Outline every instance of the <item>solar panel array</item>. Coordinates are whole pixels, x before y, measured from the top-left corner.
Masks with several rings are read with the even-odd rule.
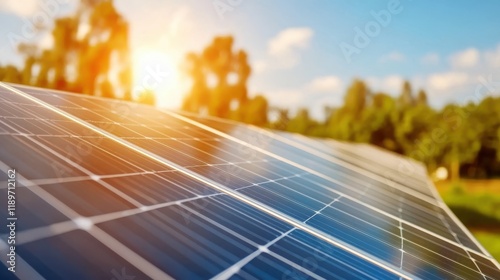
[[[7,200],[8,170],[16,169],[16,273],[8,271],[10,229],[0,226],[0,258],[5,268],[0,273],[1,279],[239,279],[500,279],[500,266],[479,244],[443,203],[426,174],[425,168],[417,162],[365,145],[315,139],[284,133],[278,133],[222,120],[156,109],[144,105],[2,83],[0,89],[0,189],[2,199]],[[8,207],[1,207],[0,220],[9,221]]]

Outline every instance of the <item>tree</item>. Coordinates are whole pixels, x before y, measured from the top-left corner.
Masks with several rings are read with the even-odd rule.
[[[392,113],[396,110],[396,106],[394,98],[384,93],[380,92],[373,95],[371,104],[364,114],[362,122],[365,126],[365,132],[370,136],[368,142],[392,151],[395,151],[399,148],[394,136],[395,127],[391,117]]]
[[[191,89],[188,93],[183,102],[182,108],[185,110],[198,113],[206,111],[211,115],[225,118],[229,117],[232,103],[236,102],[238,108],[248,100],[246,83],[251,72],[250,66],[247,61],[247,55],[245,51],[241,50],[233,51],[233,39],[230,35],[229,36],[216,37],[208,47],[203,50],[201,54],[189,53],[186,58],[185,68],[187,73],[191,78],[193,82]]]
[[[344,98],[344,108],[347,112],[346,113],[353,116],[355,118],[359,118],[367,103],[367,99],[369,95],[369,90],[365,83],[359,79],[355,79],[352,84],[349,88]]]
[[[250,124],[260,126],[265,126],[268,122],[267,116],[268,108],[268,103],[266,99],[262,95],[258,95],[253,98],[242,104],[236,109],[231,111],[230,118],[234,120],[239,121]]]
[[[289,110],[284,108],[274,107],[270,107],[269,110],[270,113],[275,115],[276,117],[275,119],[270,121],[269,127],[273,129],[280,130],[286,130],[287,127],[290,120],[289,115]]]
[[[131,85],[131,75],[128,41],[128,24],[122,16],[116,11],[112,0],[87,0],[81,1],[76,14],[56,19],[51,34],[54,46],[46,50],[37,48],[34,44],[24,43],[19,45],[18,50],[25,58],[21,79],[16,79],[17,82],[43,87],[65,90],[106,97],[115,97],[120,96],[127,100],[131,99],[130,89]],[[80,32],[84,26],[89,26],[88,31]],[[41,32],[49,32],[43,27],[39,27]],[[35,68],[39,68],[38,73],[33,73]],[[5,78],[12,80],[11,75]],[[118,77],[112,77],[116,72]]]
[[[290,132],[298,133],[303,134],[308,134],[308,130],[317,124],[315,121],[310,118],[308,110],[306,108],[302,108],[300,109],[299,109],[296,115],[288,122],[287,129]]]
[[[15,66],[11,65],[8,65],[4,67],[0,67],[0,79],[5,82],[16,83],[21,83],[22,79],[23,79],[22,74]]]
[[[399,107],[403,107],[412,106],[415,104],[415,101],[412,94],[412,90],[411,85],[409,81],[404,81],[402,88],[402,90],[397,102]]]
[[[439,161],[450,167],[452,180],[458,180],[460,177],[460,166],[465,163],[473,162],[481,148],[481,136],[484,130],[484,126],[478,121],[478,115],[474,113],[477,109],[476,105],[471,103],[463,107],[454,104],[448,105],[443,109],[440,115],[441,122],[438,124],[443,130],[446,136],[446,141],[442,141],[437,148]]]
[[[370,91],[364,82],[356,78],[348,89],[344,97],[344,105],[331,113],[326,120],[327,125],[324,134],[337,139],[349,141],[367,141],[366,136],[366,131],[363,130],[363,124],[362,120],[370,95]]]
[[[422,89],[420,89],[417,96],[416,103],[418,105],[428,105],[427,96],[426,92]]]

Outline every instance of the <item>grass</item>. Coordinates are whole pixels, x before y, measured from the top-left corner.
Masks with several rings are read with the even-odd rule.
[[[475,237],[496,260],[500,260],[500,234],[496,233],[492,233],[487,231],[483,231],[479,230],[480,231],[474,231],[472,232]]]
[[[474,235],[483,246],[494,257],[500,261],[500,180],[464,180],[457,183],[445,182],[439,182],[435,184],[444,201],[455,214]]]

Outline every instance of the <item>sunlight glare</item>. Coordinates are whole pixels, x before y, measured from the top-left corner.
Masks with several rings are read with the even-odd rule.
[[[141,49],[134,51],[132,57],[134,82],[133,93],[134,97],[137,97],[142,90],[151,90],[156,94],[157,106],[161,107],[174,108],[179,106],[178,102],[179,88],[179,77],[176,65],[174,64],[172,59],[167,52],[154,49]]]

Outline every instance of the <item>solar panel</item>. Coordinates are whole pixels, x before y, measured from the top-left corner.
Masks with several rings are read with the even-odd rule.
[[[201,279],[262,279],[273,278],[296,279],[308,278],[325,279],[441,279],[445,278],[500,279],[499,265],[477,242],[440,199],[421,165],[407,159],[367,146],[306,138],[283,133],[277,133],[226,121],[155,109],[144,105],[16,85],[0,84],[0,135],[2,146],[0,157],[1,171],[16,168],[18,184],[16,242],[17,267],[15,274],[2,269],[1,279],[74,278]],[[8,230],[4,227],[0,232],[3,240],[0,247],[3,264],[7,266]],[[6,193],[6,176],[1,176],[1,192]],[[8,212],[6,207],[0,211],[1,219],[7,220]]]

